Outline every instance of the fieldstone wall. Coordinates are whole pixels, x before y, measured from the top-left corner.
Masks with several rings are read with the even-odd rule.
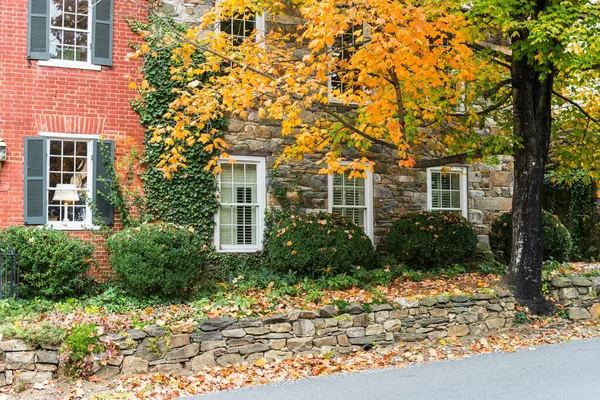
[[[565,307],[568,313],[568,318],[572,320],[583,320],[592,319],[597,320],[600,316],[600,307],[598,294],[600,291],[600,277],[593,277],[587,278],[575,276],[569,277],[557,277],[553,278],[550,284],[550,293],[555,302]]]
[[[400,168],[396,157],[390,149],[375,145],[367,156],[376,163],[373,176],[374,242],[376,246],[382,243],[395,217],[410,211],[423,211],[427,209],[427,176],[425,170]],[[468,218],[474,225],[479,235],[480,249],[489,251],[488,233],[491,221],[501,214],[511,209],[513,188],[513,158],[500,158],[500,164],[495,166],[475,165],[464,165],[468,170]],[[293,139],[282,137],[280,122],[261,119],[253,111],[246,121],[231,120],[225,139],[231,146],[229,153],[233,155],[253,155],[266,157],[269,172],[275,159]],[[286,197],[303,212],[328,211],[328,177],[317,173],[320,168],[315,162],[317,157],[307,156],[305,160],[280,167],[277,179],[279,184],[291,186]],[[214,0],[161,0],[162,9],[181,21],[193,24],[214,4]],[[290,8],[280,15],[266,17],[266,30],[279,29],[285,32],[296,30],[302,19]],[[309,124],[317,120],[317,115],[305,111],[301,116],[302,120]],[[268,187],[267,205],[278,205],[272,190]],[[494,127],[484,127],[480,133],[485,136],[491,134]],[[348,150],[349,157],[359,156]],[[299,177],[299,185],[293,185]]]
[[[366,305],[352,303],[341,310],[332,305],[326,305],[315,311],[299,310],[288,314],[259,318],[219,318],[206,320],[200,323],[190,322],[168,327],[153,325],[116,334],[103,335],[100,339],[110,339],[119,349],[118,355],[103,365],[98,361],[94,370],[95,376],[106,379],[122,374],[126,375],[157,372],[163,373],[200,371],[206,367],[223,366],[245,362],[251,363],[264,358],[266,362],[286,359],[298,354],[334,352],[344,354],[370,346],[390,346],[395,343],[429,340],[435,341],[448,336],[484,336],[492,332],[502,332],[511,326],[514,316],[515,302],[510,292],[498,290],[494,293],[482,293],[471,296],[440,296],[418,300],[399,298],[392,304]],[[59,370],[59,353],[57,348],[35,348],[19,339],[0,342],[0,386],[21,382],[32,383],[54,378]],[[98,354],[97,359],[102,360],[106,355]]]

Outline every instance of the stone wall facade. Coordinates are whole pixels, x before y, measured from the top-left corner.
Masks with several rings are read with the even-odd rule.
[[[351,303],[341,310],[330,304],[313,311],[299,310],[287,314],[260,318],[219,318],[206,320],[200,323],[190,322],[168,327],[153,325],[120,333],[104,335],[100,339],[111,339],[120,351],[103,366],[98,362],[94,372],[96,376],[105,379],[122,374],[192,372],[215,366],[225,366],[244,362],[251,363],[263,358],[266,362],[286,359],[301,354],[349,353],[370,346],[390,346],[397,342],[432,341],[447,337],[482,336],[507,330],[513,324],[515,301],[510,292],[498,290],[494,293],[482,293],[469,296],[440,296],[418,300],[399,298],[392,304],[366,305]],[[35,348],[19,339],[0,342],[0,386],[21,382],[32,383],[54,378],[59,370],[59,352],[57,347]],[[98,355],[99,360],[105,356]]]
[[[553,278],[550,284],[550,294],[557,304],[563,306],[567,313],[569,319],[576,320],[598,319],[600,316],[600,307],[598,294],[600,291],[600,277],[594,277],[586,278],[578,276],[572,276],[570,277],[557,277]]]
[[[427,210],[427,175],[426,170],[399,168],[399,159],[388,149],[375,145],[367,156],[376,163],[373,178],[373,239],[376,246],[382,243],[395,217],[407,212]],[[513,163],[511,158],[500,158],[500,163],[494,166],[476,165],[452,165],[468,167],[468,218],[474,225],[480,237],[481,247],[485,250],[489,249],[487,238],[491,221],[502,213],[510,211],[512,204],[513,180]],[[250,114],[246,121],[231,120],[225,141],[232,146],[228,152],[233,156],[238,155],[265,156],[268,174],[275,160],[291,142],[292,138],[282,137],[280,124],[276,121],[262,120],[255,112]],[[303,212],[328,211],[328,176],[317,174],[321,166],[316,164],[317,156],[308,156],[303,161],[281,166],[277,178],[280,184],[291,186],[287,194],[289,200]],[[197,23],[200,17],[215,3],[211,0],[162,0],[162,10],[173,15],[176,19],[191,24]],[[303,20],[290,9],[281,15],[267,16],[265,24],[267,31],[276,28],[286,31],[294,30]],[[278,205],[272,190],[268,187],[267,205]],[[305,111],[301,117],[306,123],[314,122],[317,116]],[[484,135],[494,128],[489,127],[481,131]],[[294,182],[299,178],[299,184],[294,187]]]

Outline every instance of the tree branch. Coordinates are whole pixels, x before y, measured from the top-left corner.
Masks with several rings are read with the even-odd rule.
[[[552,95],[553,94],[561,99],[577,108],[586,118],[591,121],[599,125],[600,125],[600,120],[597,119],[591,116],[588,112],[583,109],[583,107],[574,101],[570,99],[555,91],[552,91]]]

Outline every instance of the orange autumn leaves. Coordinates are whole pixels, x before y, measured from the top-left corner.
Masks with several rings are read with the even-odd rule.
[[[224,117],[253,120],[266,119],[280,121],[283,135],[293,139],[279,156],[278,163],[299,160],[314,153],[323,173],[341,172],[349,168],[356,177],[373,168],[373,143],[383,143],[393,148],[400,166],[412,166],[416,157],[472,150],[480,144],[480,138],[473,128],[481,122],[476,112],[461,109],[462,105],[473,100],[476,85],[464,85],[483,76],[492,81],[500,79],[495,66],[476,58],[468,44],[479,40],[479,32],[469,24],[457,3],[432,1],[414,3],[383,0],[296,0],[287,5],[273,0],[257,2],[238,0],[222,0],[218,9],[205,13],[198,26],[189,29],[184,36],[165,34],[161,45],[172,47],[172,57],[180,61],[180,66],[171,68],[172,79],[187,84],[185,88],[176,90],[178,96],[164,117],[172,123],[153,127],[153,142],[164,144],[163,158],[158,166],[168,176],[186,165],[185,150],[191,146],[200,146],[216,154],[206,168],[219,173],[218,158],[228,158],[229,145],[210,125],[210,121]],[[240,45],[225,33],[214,29],[218,21],[245,13],[247,19],[258,13],[266,19],[266,31],[255,31]],[[359,151],[350,166],[341,164],[342,150],[348,146]],[[141,57],[152,57],[152,48],[143,45],[136,54]],[[198,53],[202,54],[204,62],[196,63]],[[331,77],[343,83],[332,86]],[[155,89],[138,86],[139,91]]]

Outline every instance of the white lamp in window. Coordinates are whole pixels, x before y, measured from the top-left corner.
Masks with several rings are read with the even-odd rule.
[[[55,192],[54,191],[53,201],[62,201],[63,205],[65,209],[63,221],[68,222],[68,211],[67,206],[69,202],[76,202],[80,200],[79,195],[77,190],[77,186],[73,184],[57,184]]]

